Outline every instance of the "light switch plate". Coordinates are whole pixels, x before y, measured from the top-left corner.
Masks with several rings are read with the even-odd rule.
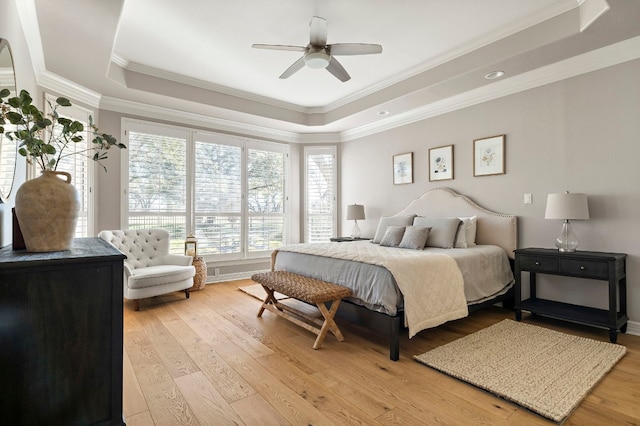
[[[532,204],[532,194],[530,193],[525,193],[524,196],[524,204]]]

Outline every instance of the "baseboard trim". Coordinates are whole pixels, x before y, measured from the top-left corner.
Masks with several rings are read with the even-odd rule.
[[[640,336],[640,322],[632,321],[628,321],[627,325],[627,329],[626,333],[629,334],[633,335]]]
[[[261,270],[241,272],[235,273],[217,275],[208,275],[206,280],[206,284],[210,284],[214,283],[225,282],[244,279],[250,279],[253,274],[261,272],[267,272],[268,270]]]

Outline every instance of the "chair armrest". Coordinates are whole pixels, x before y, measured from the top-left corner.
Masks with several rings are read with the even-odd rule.
[[[124,262],[124,269],[125,277],[128,277],[132,275],[131,270],[131,268],[126,264],[128,263]]]
[[[158,259],[158,261],[153,263],[160,264],[166,264],[182,266],[192,266],[193,257],[185,255],[169,254]]]

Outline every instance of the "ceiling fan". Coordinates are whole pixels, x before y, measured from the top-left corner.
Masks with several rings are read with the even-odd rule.
[[[310,43],[306,46],[277,45],[261,44],[252,44],[253,48],[277,50],[296,51],[304,52],[302,57],[295,62],[286,70],[280,76],[281,79],[286,79],[301,69],[305,66],[318,69],[324,68],[341,81],[346,83],[351,77],[334,56],[339,55],[354,55],[377,54],[382,52],[382,46],[378,44],[350,43],[345,43],[327,44],[327,23],[326,19],[315,16],[311,19],[310,26]]]

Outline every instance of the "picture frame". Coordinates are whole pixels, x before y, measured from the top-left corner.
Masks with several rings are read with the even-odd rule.
[[[454,164],[453,145],[443,146],[429,149],[429,181],[451,180],[454,179]]]
[[[413,183],[413,152],[398,154],[393,156],[393,181],[394,185],[404,184],[408,184]]]
[[[474,140],[473,148],[474,168],[474,177],[506,174],[505,145],[506,134],[498,135]]]

